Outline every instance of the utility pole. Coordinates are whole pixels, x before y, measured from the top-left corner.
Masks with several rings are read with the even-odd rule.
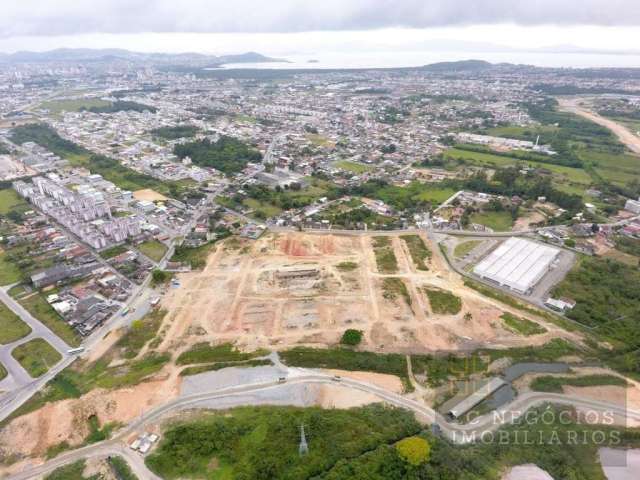
[[[304,429],[304,425],[300,425],[300,434],[299,455],[303,456],[307,454],[309,449],[307,443]]]

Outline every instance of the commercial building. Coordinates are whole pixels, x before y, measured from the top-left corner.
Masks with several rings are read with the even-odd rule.
[[[559,249],[520,238],[510,238],[493,251],[474,268],[474,273],[482,278],[493,282],[522,294],[528,294],[549,270],[560,253]]]

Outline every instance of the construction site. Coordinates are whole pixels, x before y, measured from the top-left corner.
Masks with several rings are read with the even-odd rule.
[[[448,269],[440,255],[431,255],[424,265],[416,265],[407,244],[400,235],[386,235],[394,267],[381,273],[372,239],[382,236],[318,234],[289,232],[281,234],[271,233],[254,242],[247,241],[232,248],[221,243],[211,255],[203,271],[178,274],[179,287],[170,289],[162,300],[162,307],[168,311],[163,326],[167,333],[159,349],[175,351],[198,342],[234,342],[240,348],[252,350],[257,348],[280,349],[295,345],[324,346],[336,344],[346,328],[364,331],[363,347],[369,350],[395,352],[430,352],[446,350],[467,350],[488,346],[496,348],[545,343],[551,337],[563,334],[551,324],[545,334],[526,338],[503,327],[501,317],[509,308],[465,286],[461,277]],[[449,295],[460,304],[452,310],[442,311],[432,306],[428,293],[431,289]],[[430,253],[438,249],[425,237],[421,239]]]

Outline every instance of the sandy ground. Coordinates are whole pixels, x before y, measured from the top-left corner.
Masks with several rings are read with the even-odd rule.
[[[89,432],[88,419],[93,415],[97,416],[101,426],[110,422],[127,423],[155,406],[166,403],[177,396],[179,391],[179,378],[174,376],[165,380],[146,382],[131,388],[109,391],[98,389],[78,399],[70,399],[48,404],[39,410],[17,418],[8,424],[0,433],[1,455],[31,456],[38,457],[44,455],[48,447],[66,440],[72,447],[81,444]]]
[[[338,370],[332,369],[322,369],[320,370],[331,375],[337,375],[342,377],[364,382],[380,387],[388,391],[398,393],[402,393],[403,387],[401,380],[397,377],[393,375],[383,374],[370,372]]]
[[[624,126],[597,114],[580,105],[586,99],[582,98],[558,98],[559,106],[564,110],[581,116],[595,123],[605,127],[612,131],[619,139],[623,143],[633,152],[640,154],[640,138]]]
[[[537,211],[533,211],[528,214],[517,219],[512,227],[512,231],[517,231],[528,230],[531,224],[535,224],[543,221],[547,218],[543,214]]]
[[[513,467],[502,477],[502,480],[553,480],[553,478],[545,471],[533,464],[526,464]]]
[[[365,347],[379,351],[413,351],[462,350],[489,345],[503,347],[544,343],[554,336],[563,335],[556,327],[547,334],[528,338],[516,335],[504,328],[500,316],[509,309],[465,287],[458,275],[449,271],[437,254],[429,261],[429,271],[417,270],[403,241],[398,236],[390,236],[399,267],[397,274],[387,275],[378,272],[370,237],[299,233],[269,234],[254,242],[245,241],[235,250],[220,244],[210,257],[204,271],[179,274],[180,287],[170,289],[163,298],[162,307],[168,311],[163,327],[168,330],[160,349],[175,352],[201,341],[234,342],[245,349],[266,348],[277,349],[299,344],[322,347],[335,344],[347,327],[363,330]],[[451,291],[462,298],[463,310],[455,315],[434,315],[424,290],[425,285]],[[385,299],[383,285],[386,277],[400,278],[410,294],[410,306],[403,298]],[[338,267],[346,261],[357,267],[349,272]],[[471,313],[471,319],[464,320],[465,313]],[[438,247],[428,245],[432,252]]]
[[[139,190],[133,192],[133,197],[137,200],[145,200],[154,202],[157,201],[165,201],[169,199],[161,194],[151,189],[143,189]]]

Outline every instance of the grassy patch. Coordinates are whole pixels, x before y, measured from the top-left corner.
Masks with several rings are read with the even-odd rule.
[[[21,281],[23,278],[23,274],[20,268],[13,263],[6,260],[6,253],[0,250],[0,285],[7,285],[15,283]]]
[[[46,109],[53,114],[59,114],[64,111],[69,112],[77,112],[83,110],[87,110],[94,107],[106,107],[112,104],[111,102],[95,98],[79,98],[75,99],[63,99],[47,101],[40,104],[39,108]]]
[[[370,166],[355,162],[343,160],[334,163],[334,166],[343,170],[351,172],[357,174],[368,172],[374,169]]]
[[[28,207],[28,203],[24,199],[18,195],[16,191],[11,188],[7,188],[5,189],[0,189],[0,215],[6,215],[16,207]]]
[[[62,359],[62,356],[47,342],[43,339],[37,338],[17,347],[12,351],[12,355],[34,379],[44,374],[52,367]]]
[[[181,365],[205,363],[224,362],[234,362],[250,360],[256,357],[266,355],[266,351],[258,351],[247,353],[242,352],[236,349],[233,345],[228,343],[217,345],[213,345],[206,343],[201,343],[195,345],[190,349],[182,353],[176,360],[176,364]]]
[[[19,303],[34,317],[40,321],[69,345],[74,346],[78,346],[82,340],[72,327],[68,325],[46,301],[41,294],[38,293],[19,300]]]
[[[227,232],[219,236],[216,240],[195,248],[180,246],[175,246],[174,254],[171,258],[171,262],[180,262],[191,266],[193,270],[203,269],[206,264],[207,259],[218,241],[228,237],[229,233]]]
[[[506,327],[513,332],[528,336],[546,333],[546,329],[538,324],[530,320],[516,316],[506,311],[501,317]]]
[[[380,273],[389,274],[396,273],[398,270],[397,260],[393,251],[391,238],[383,236],[372,237],[373,247],[378,270]]]
[[[156,240],[149,240],[137,245],[137,249],[146,256],[155,262],[161,261],[167,251],[167,247],[163,243]]]
[[[26,336],[31,332],[31,328],[6,306],[0,302],[0,344],[9,344]]]
[[[490,228],[494,231],[501,232],[506,231],[510,231],[514,223],[510,212],[505,211],[497,212],[489,212],[475,213],[471,215],[470,219],[472,223],[483,225]]]
[[[476,240],[470,240],[457,244],[454,250],[454,257],[459,258],[463,258],[468,254],[475,248],[482,243],[482,241]]]
[[[8,373],[5,367],[0,362],[0,380],[2,380],[6,377]]]
[[[534,379],[530,385],[531,389],[535,391],[561,393],[563,392],[563,386],[587,387],[592,386],[619,386],[628,387],[628,382],[624,379],[614,375],[600,374],[598,375],[592,375],[577,377],[567,377],[541,376]]]
[[[66,451],[71,449],[71,447],[67,441],[64,441],[57,443],[48,447],[45,454],[46,460],[54,458],[60,454]]]
[[[153,310],[142,318],[133,322],[128,330],[117,342],[116,346],[122,349],[122,355],[126,358],[132,358],[136,357],[142,348],[155,337],[161,324],[163,319],[167,312],[165,310],[157,309]]]
[[[336,265],[336,269],[337,269],[342,272],[350,272],[355,270],[358,268],[358,264],[354,262],[346,261],[340,263]]]
[[[130,467],[127,463],[122,457],[118,456],[111,456],[108,458],[108,462],[115,474],[118,480],[138,480],[138,478],[132,471]]]
[[[427,295],[433,313],[437,314],[452,315],[459,313],[462,307],[462,301],[459,297],[447,291],[433,288],[424,287],[424,291]]]
[[[406,243],[413,261],[417,269],[426,271],[428,268],[425,262],[432,257],[432,252],[428,249],[423,240],[419,235],[404,235],[399,237]]]
[[[399,295],[409,307],[411,305],[411,298],[405,283],[402,279],[394,277],[390,277],[388,278],[384,278],[382,286],[384,298],[391,300],[395,300]]]
[[[85,478],[83,474],[87,462],[83,459],[70,464],[60,467],[44,477],[45,480],[99,480],[99,476],[93,476],[89,479]]]

